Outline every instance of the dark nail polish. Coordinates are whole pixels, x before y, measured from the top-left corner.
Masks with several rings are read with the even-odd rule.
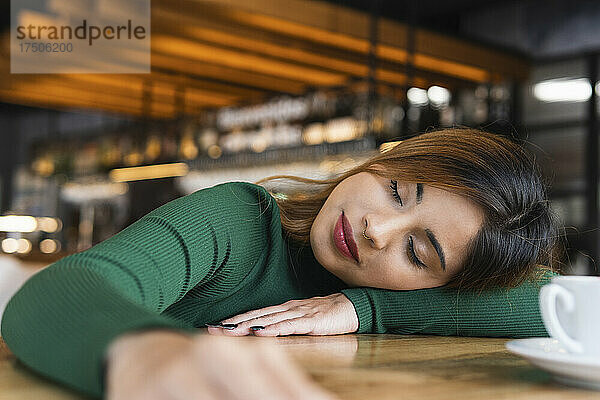
[[[231,330],[237,328],[238,324],[221,324],[221,325],[223,328]]]
[[[222,325],[219,323],[206,323],[205,325],[208,327],[222,328]]]
[[[266,328],[263,326],[253,326],[249,328],[251,329],[249,330],[256,331],[261,330]]]

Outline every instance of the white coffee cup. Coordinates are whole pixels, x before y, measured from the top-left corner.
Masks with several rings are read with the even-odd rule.
[[[562,343],[570,353],[600,357],[600,277],[590,276],[561,276],[553,278],[551,282],[541,288],[539,299],[543,322],[550,336]],[[559,315],[567,315],[568,318],[561,317],[559,321]]]

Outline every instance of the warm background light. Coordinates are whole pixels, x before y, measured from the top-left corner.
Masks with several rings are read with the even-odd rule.
[[[37,222],[35,218],[31,216],[8,215],[6,216],[0,216],[0,231],[9,232],[22,232],[26,233],[35,231],[38,226]]]
[[[147,166],[124,168],[114,169],[108,174],[113,182],[123,182],[141,180],[183,176],[187,174],[189,169],[186,163],[172,163],[170,164],[160,164]]]

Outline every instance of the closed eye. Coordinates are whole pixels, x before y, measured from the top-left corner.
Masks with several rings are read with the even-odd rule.
[[[414,266],[421,269],[427,268],[427,265],[422,262],[417,256],[414,249],[414,245],[412,236],[409,236],[408,243],[408,254],[409,258]]]
[[[390,180],[391,183],[389,187],[391,188],[391,193],[393,198],[400,203],[401,206],[403,206],[403,203],[401,198],[398,193],[397,188],[397,181],[393,180]]]

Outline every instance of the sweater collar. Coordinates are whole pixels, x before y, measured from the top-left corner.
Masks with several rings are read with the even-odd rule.
[[[297,280],[302,290],[310,297],[332,294],[340,291],[340,290],[348,287],[348,285],[331,273],[319,263],[315,257],[310,245],[300,245],[293,243],[288,243],[288,264]]]

